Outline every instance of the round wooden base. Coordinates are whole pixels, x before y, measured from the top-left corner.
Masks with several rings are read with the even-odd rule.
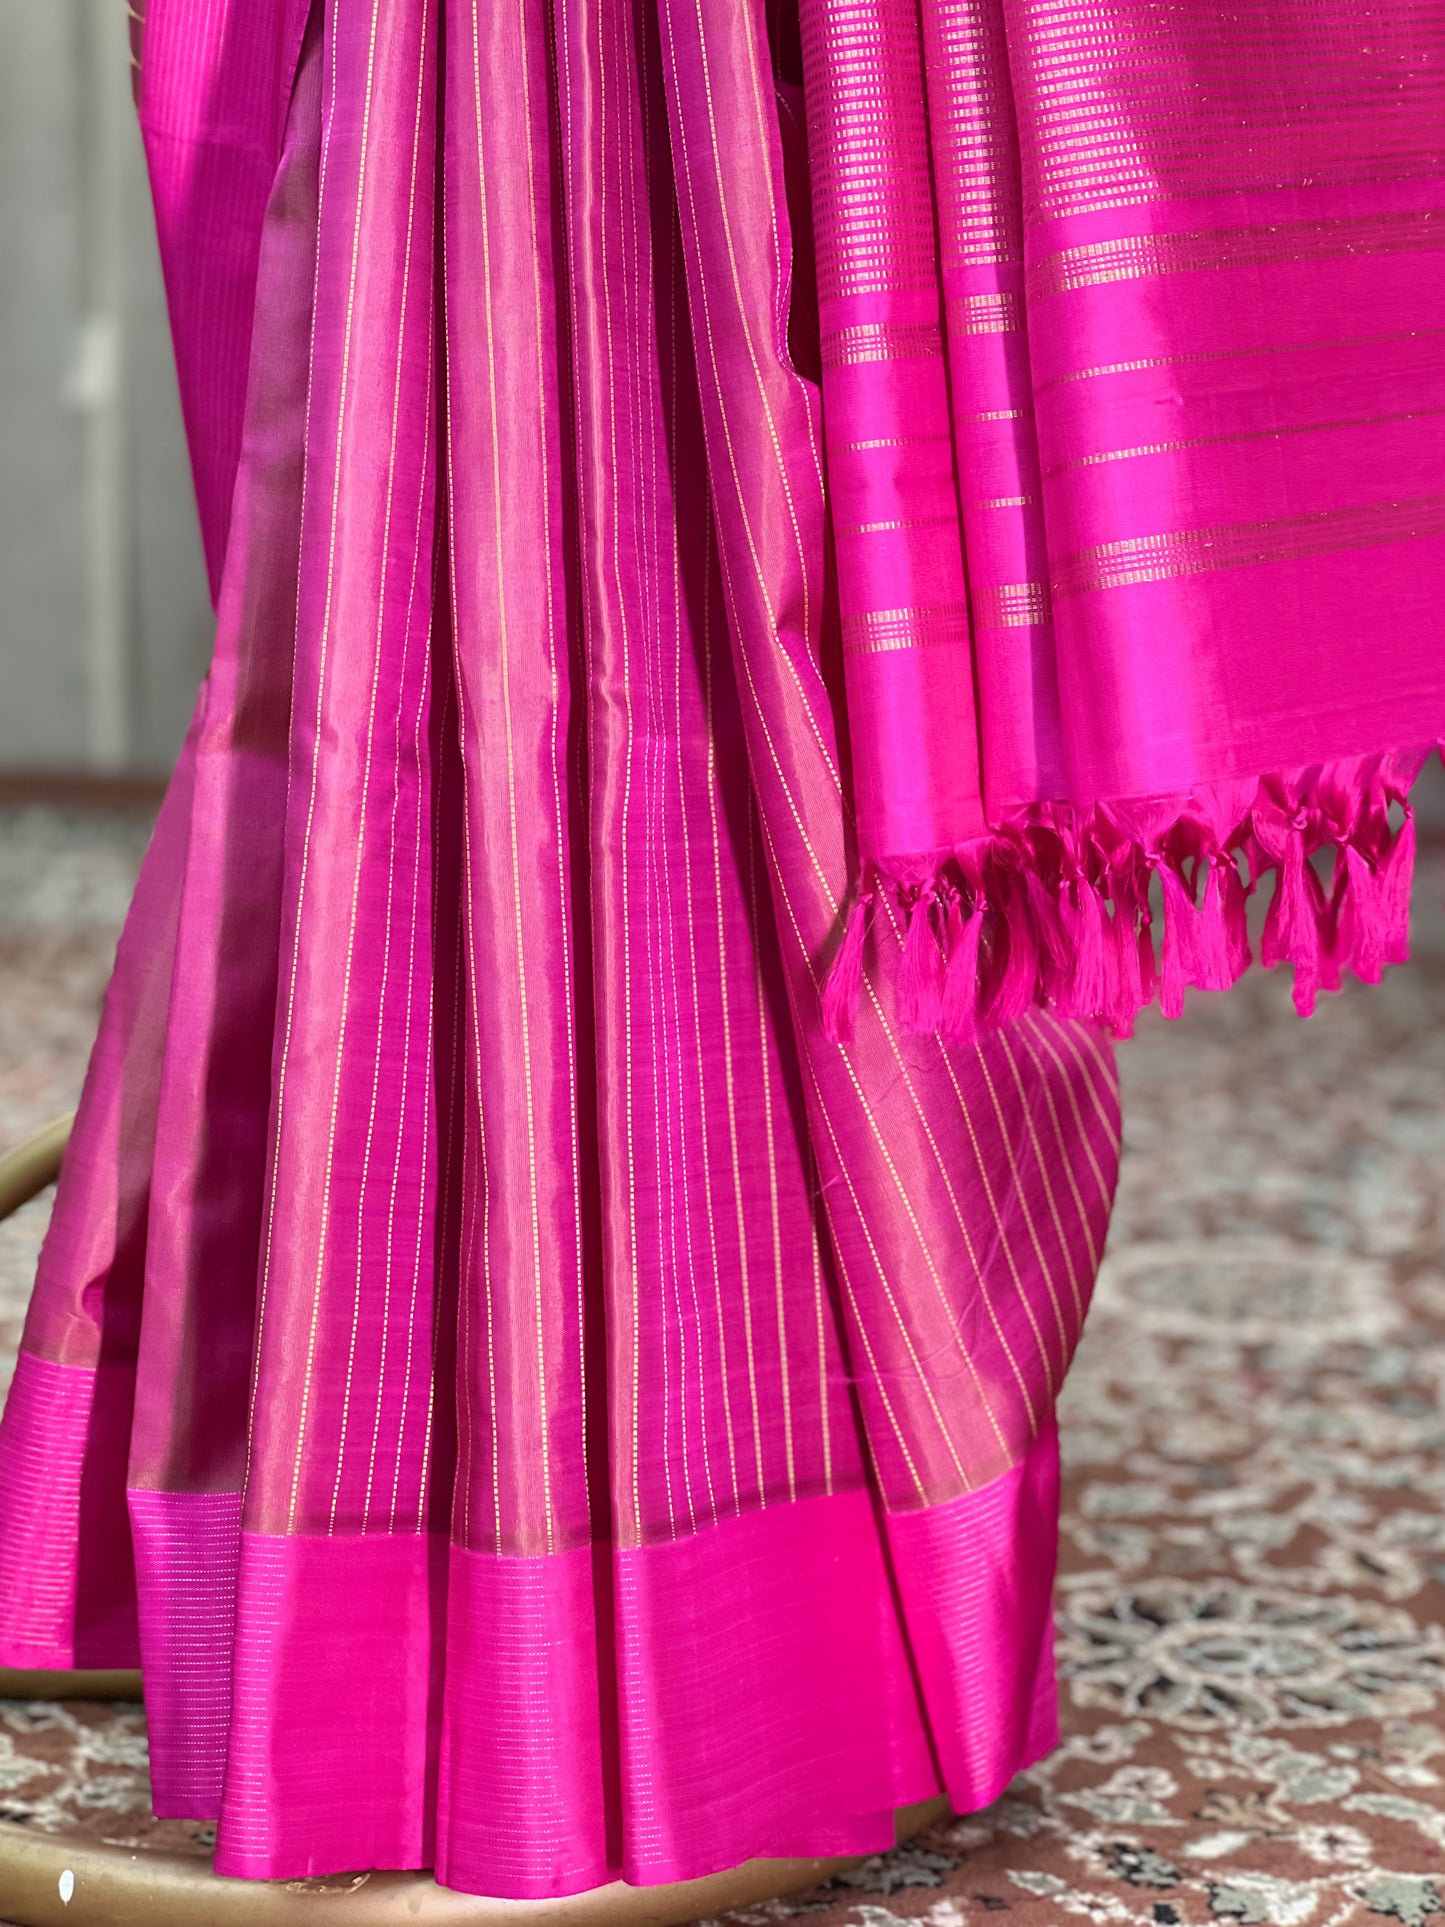
[[[0,1909],[20,1927],[295,1927],[336,1922],[336,1927],[671,1927],[806,1888],[857,1863],[856,1859],[759,1859],[700,1880],[638,1889],[620,1882],[565,1898],[522,1902],[471,1896],[440,1887],[426,1874],[376,1872],[280,1882],[241,1881],[219,1877],[196,1859],[84,1842],[0,1823]],[[941,1799],[898,1812],[894,1827],[900,1841],[947,1816],[947,1802]]]
[[[73,1118],[66,1114],[43,1127],[0,1158],[0,1219],[8,1217],[56,1179],[65,1147],[69,1141]]]
[[[129,1701],[140,1702],[143,1698],[141,1673],[137,1670],[90,1670],[65,1672],[0,1668],[0,1699]]]

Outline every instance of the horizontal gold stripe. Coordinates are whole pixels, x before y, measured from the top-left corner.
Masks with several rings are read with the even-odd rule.
[[[984,629],[1036,626],[1048,621],[1049,605],[1046,585],[1035,580],[1020,583],[994,585],[975,589],[973,595],[973,614],[978,627]]]
[[[1445,329],[1428,329],[1349,336],[1340,336],[1248,347],[1232,346],[1225,349],[1139,359],[1118,363],[1089,366],[1060,375],[1043,384],[1040,391],[1074,382],[1149,370],[1224,360],[1235,361],[1374,345],[1411,340],[1432,340],[1445,333]]]
[[[835,530],[838,537],[905,530],[913,528],[948,525],[957,521],[956,515],[944,515],[879,521],[848,526]]]
[[[965,511],[980,510],[1009,510],[1026,508],[1035,506],[1037,499],[1029,494],[1009,497],[986,498],[964,504]]]
[[[825,332],[821,339],[821,360],[824,368],[899,360],[923,359],[943,355],[942,333],[936,324],[880,322],[853,325]]]
[[[1445,409],[1431,408],[1289,425],[1279,425],[1231,434],[1196,437],[1092,453],[1053,466],[1044,472],[1051,476],[1080,468],[1210,446],[1225,446],[1263,440],[1283,440],[1291,437],[1359,427],[1371,427],[1433,417],[1445,413]]]
[[[951,437],[946,434],[928,434],[930,435],[873,438],[838,444],[835,452],[860,452],[886,448],[921,446],[949,441]]]
[[[1276,265],[1341,256],[1365,256],[1437,249],[1445,245],[1445,220],[1430,211],[1311,220],[1260,228],[1220,228],[1182,233],[1133,236],[1071,247],[1047,256],[1029,271],[1029,298],[1033,301],[1079,289],[1175,273]]]
[[[851,655],[891,652],[904,649],[944,646],[968,647],[970,638],[967,609],[962,603],[869,612],[844,618],[842,625],[842,640],[845,653]]]
[[[947,321],[950,334],[958,336],[992,335],[1018,331],[1023,326],[1023,312],[1021,299],[1015,291],[951,297],[947,304]]]
[[[1445,534],[1445,493],[1393,502],[1359,505],[1291,517],[1126,539],[1091,547],[1064,558],[1052,584],[1055,597],[1068,597],[1143,583],[1304,558],[1341,549],[1390,544]]]

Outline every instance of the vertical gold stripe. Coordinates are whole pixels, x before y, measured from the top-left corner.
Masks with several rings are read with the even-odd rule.
[[[341,459],[349,394],[351,350],[360,241],[365,201],[373,79],[379,0],[373,0],[366,82],[358,162],[357,192],[342,362],[338,394],[327,582],[318,665],[317,701],[308,810],[299,884],[286,1041],[283,1050],[283,1068],[289,1046],[297,964],[302,936],[304,901],[323,737],[322,726],[333,599],[341,487]],[[351,951],[349,945],[345,967],[336,1063],[316,1246],[317,1256],[288,1515],[288,1530],[294,1530],[310,1408],[329,1219],[341,1063],[348,1015]],[[278,1090],[277,1138],[279,1151],[280,1095]],[[335,44],[333,39],[333,100],[335,85]]]
[[[700,5],[696,9],[717,194],[729,256],[735,308],[746,340],[762,412],[767,422],[778,476],[793,529],[803,593],[803,634],[812,639],[812,585],[786,464],[742,297],[723,171],[720,163],[710,70]],[[773,632],[778,634],[778,624],[740,476],[726,405],[720,409],[720,421],[740,515],[748,543],[755,580]],[[842,788],[837,766],[788,650],[779,653],[797,692],[814,741],[835,791],[841,796]],[[721,398],[726,392],[712,330],[710,281],[701,275],[696,279],[701,308],[700,318],[706,339],[714,390]],[[700,228],[686,139],[677,148],[694,233]],[[750,72],[757,88],[756,49],[750,37],[746,43]],[[676,66],[676,49],[669,31],[668,42],[672,57],[675,93],[680,87]],[[771,149],[765,144],[763,150],[770,163]]]
[[[702,1063],[695,932],[691,901],[692,855],[681,728],[683,636],[690,633],[682,586],[678,501],[674,488],[670,500],[669,531],[673,657],[674,767],[685,886],[687,958],[692,995],[690,1022],[698,1068],[698,1121],[701,1127],[701,1160],[705,1189],[709,1189],[704,1078]],[[695,1116],[687,1101],[682,1061],[683,997],[676,964],[676,923],[669,923],[674,945],[672,976],[679,1126],[683,1139],[681,1196],[684,1246],[695,1336],[696,1392],[702,1470],[711,1523],[718,1522],[717,1502],[711,1464],[703,1319],[697,1281],[688,1143]],[[678,235],[675,221],[669,222],[668,313],[672,379],[668,400],[669,446],[678,447],[677,407],[678,317]],[[684,1424],[684,1465],[690,1453]],[[705,601],[711,587],[705,576],[703,590]],[[704,496],[704,529],[708,511]]]
[[[1061,1075],[1067,1100],[1073,1113],[1081,1145],[1093,1174],[1102,1204],[1107,1212],[1111,1203],[1110,1193],[1087,1135],[1073,1079],[1069,1075],[1056,1048],[1045,1034],[1043,1025],[1050,1020],[1044,1013],[1034,1031],[1041,1046],[1053,1060]],[[1089,1085],[1090,1094],[1098,1108],[1097,1096]]]
[[[812,1263],[820,1406],[820,1437],[825,1493],[831,1497],[833,1490],[830,1421],[829,1349],[825,1321],[821,1238],[817,1221],[818,1205],[817,1166],[810,1146],[807,1152],[808,1198],[812,1244]]]
[[[1032,1109],[1006,1029],[1000,1025],[996,1035],[1009,1065],[1019,1104],[1033,1150],[1036,1164],[1066,1269],[1075,1311],[1075,1339],[1082,1327],[1083,1303],[1070,1247],[1066,1238],[1048,1166],[1044,1157]]]
[[[1002,1449],[1007,1452],[1007,1445],[970,1352],[957,1329],[955,1310],[947,1296],[909,1195],[888,1149],[886,1137],[880,1129],[853,1066],[846,1047],[839,1045],[839,1056],[875,1145],[893,1180],[934,1285],[935,1294],[946,1317],[955,1327],[955,1341],[973,1380],[978,1396]],[[1031,1424],[1036,1424],[1027,1387],[998,1324],[965,1220],[927,1117],[921,1106],[898,1047],[896,1036],[888,1022],[871,979],[864,977],[864,989],[893,1055],[898,1072],[938,1163],[940,1174],[953,1206],[962,1237],[997,1335],[1013,1369],[1030,1415]],[[812,965],[788,894],[785,887],[782,896],[800,950],[811,971]],[[944,1438],[960,1475],[964,1476],[947,1427],[942,1427]],[[890,1289],[880,1267],[885,1289]],[[863,1228],[871,1242],[865,1221]],[[889,905],[886,911],[891,918],[892,911]]]
[[[354,946],[365,844],[380,678],[403,374],[426,51],[426,33],[423,20],[410,174],[407,230],[403,261],[379,576],[373,662],[361,796],[361,825],[357,840],[348,939],[348,961]],[[373,1152],[391,959],[400,749],[400,705],[398,701],[395,731],[390,836],[387,864],[387,909],[370,1100],[359,1190],[355,1289],[329,1529],[334,1534],[345,1465],[355,1356],[359,1330],[363,1281],[363,1228]],[[385,1397],[392,1282],[391,1247],[389,1238],[384,1274],[379,1367],[374,1393],[372,1438],[362,1512],[363,1531],[369,1518],[380,1416]],[[409,645],[418,545],[413,541],[411,577],[405,609],[405,643]],[[418,489],[418,525],[425,488],[425,454]],[[337,1081],[342,1067],[338,1047]]]
[[[994,1224],[995,1231],[1014,1285],[1016,1297],[1026,1316],[1044,1372],[1046,1385],[1051,1399],[1054,1391],[1052,1370],[1046,1349],[1009,1240],[988,1173],[972,1114],[958,1079],[952,1059],[942,1039],[937,1038],[937,1048],[945,1066],[974,1155],[975,1165]],[[1037,1433],[1038,1419],[1031,1393],[1004,1337],[1002,1322],[995,1319],[995,1332],[1013,1369],[1023,1395],[1033,1431]],[[968,1245],[982,1292],[992,1314],[992,1299],[983,1283],[983,1272],[968,1238]]]
[[[753,826],[754,801],[750,787],[747,793],[748,880],[750,932],[754,961],[754,982],[758,1008],[759,1060],[763,1101],[765,1157],[769,1191],[782,1413],[789,1502],[797,1500],[783,1261],[771,1084],[771,1065],[756,885],[756,837]]]
[[[1040,1017],[1047,1017],[1073,1060],[1077,1063],[1094,1103],[1095,1109],[1113,1150],[1117,1153],[1121,1150],[1121,1136],[1110,1114],[1110,1108],[1095,1083],[1092,1064],[1106,1077],[1112,1068],[1097,1044],[1097,1033],[1092,1026],[1065,1027],[1049,1012],[1040,1011]],[[1087,1051],[1081,1043],[1081,1039],[1087,1040]]]
[[[638,217],[638,173],[648,179],[651,166],[651,120],[647,110],[647,49],[645,35],[639,50],[640,73],[631,79],[641,136],[641,160],[618,156],[619,184],[626,189],[627,209],[624,236],[631,246],[627,277],[641,325],[628,324],[635,351],[626,358],[631,387],[627,405],[637,450],[657,447],[656,386],[653,379],[658,351],[655,263],[646,226]],[[666,1201],[666,1227],[675,1227],[677,1214],[669,1101],[672,1061],[668,1045],[666,1003],[661,987],[668,944],[663,920],[647,916],[649,1038],[658,1203],[662,1209],[664,1147],[669,1194]],[[663,706],[659,609],[653,536],[656,505],[652,470],[644,458],[636,466],[639,514],[635,525],[645,698],[650,712]],[[659,1291],[648,1308],[654,1316],[662,1369],[661,1459],[670,1538],[678,1537],[672,1471],[672,1324],[667,1315],[667,1289],[671,1283],[680,1310],[671,1250],[660,1243]],[[642,730],[645,888],[657,894],[660,875],[670,868],[661,754],[651,721]],[[686,1421],[685,1361],[681,1355],[681,1317],[675,1327],[679,1341],[678,1417],[685,1512],[691,1514]]]
[[[858,1198],[811,1058],[805,1055],[803,1059],[834,1149],[835,1161],[847,1188],[877,1274],[909,1358],[913,1373],[931,1408],[940,1433],[965,1490],[973,1489],[954,1451],[951,1436],[934,1399],[932,1387],[917,1356],[912,1337],[900,1311]],[[855,1326],[865,1350],[872,1384],[882,1403],[900,1453],[921,1500],[928,1504],[929,1496],[918,1473],[903,1430],[895,1416],[887,1390],[887,1374],[880,1369],[862,1307],[855,1292],[840,1243],[835,1240],[835,1258],[853,1310]]]
[[[528,1004],[517,802],[517,784],[511,679],[499,406],[496,378],[496,351],[490,221],[482,121],[479,30],[477,0],[472,0],[473,84],[476,126],[491,433],[494,537],[503,721],[507,756],[509,837],[513,886],[513,917],[518,977],[519,1029],[525,1103],[533,1258],[541,1471],[548,1552],[555,1548],[555,1532],[544,1335],[544,1305],[535,1110]],[[524,33],[521,52],[524,94],[526,87],[526,42]]]
[[[728,964],[717,824],[714,819],[714,873],[721,1019],[724,1061],[724,1086],[738,1250],[739,1276],[759,1507],[766,1508],[767,1500],[763,1462],[759,1402],[752,1323],[751,1282],[737,1118],[736,1093],[730,1004],[727,979]]]
[[[412,1018],[415,995],[415,955],[419,919],[423,807],[423,784],[419,779],[416,785],[412,898],[408,942],[408,961],[402,1077],[388,1219],[388,1264],[395,1239],[395,1216],[411,1087]],[[431,1159],[430,1135],[423,1110],[419,1167],[417,1174],[416,1232],[406,1330],[401,1403],[396,1430],[396,1445],[386,1531],[394,1532],[412,1379],[416,1317],[420,1283],[426,1190]],[[433,634],[430,612],[424,638],[425,656],[414,738],[419,769],[422,764],[421,746],[430,682],[430,665]],[[373,1465],[378,1447],[382,1406],[378,1397],[373,1433]],[[428,1035],[432,1034],[434,968],[429,972]]]
[[[551,520],[550,421],[545,382],[546,359],[534,151],[530,138],[525,142],[530,223],[537,378],[537,422],[541,470],[543,571],[550,687],[552,799],[556,829],[557,881],[560,945],[569,984],[575,969],[567,892],[567,850],[559,768],[565,757],[565,746],[559,741],[560,687]],[[582,1492],[586,1496],[588,1443],[585,1341],[585,1283],[581,1226],[575,1232],[579,1386],[579,1420],[577,1436]],[[581,1210],[581,1161],[577,1093],[575,1024],[571,996],[563,997],[573,1199]],[[525,0],[519,0],[519,40],[523,50],[522,70],[525,123],[530,131],[532,121],[529,42],[527,38]],[[538,1304],[538,1371],[545,1400],[540,1288]],[[535,1212],[536,1183],[534,1159],[533,1176]]]
[[[803,412],[819,495],[825,488],[823,460],[817,433],[820,416],[816,394],[796,373],[787,344],[788,313],[791,301],[791,288],[784,283],[781,271],[782,254],[777,217],[777,196],[766,196],[774,267],[774,305],[776,341],[779,356],[805,401]],[[770,123],[765,109],[757,59],[747,62],[754,108],[754,128],[758,153],[771,154],[776,120]],[[800,137],[806,142],[806,131],[791,101],[779,93],[768,74],[768,99],[773,115],[784,114],[798,126]]]
[[[723,1403],[734,1511],[741,1511],[741,1504],[721,1280],[721,1256],[717,1240],[708,1145],[706,1089],[699,1028],[696,1038],[699,1090],[703,1105],[704,1191],[712,1259]],[[721,872],[719,829],[722,801],[717,777],[712,686],[712,625],[711,563],[714,528],[710,504],[705,513],[704,601],[703,606],[704,718],[706,745],[706,792],[708,796],[715,898],[718,892]],[[696,948],[692,919],[692,898],[688,891],[689,940],[694,959],[694,997],[697,1001]]]
[[[1018,1036],[1035,1069],[1051,1121],[1060,1166],[1064,1170],[1073,1199],[1088,1253],[1091,1272],[1097,1271],[1099,1255],[1079,1186],[1072,1156],[1065,1142],[1062,1126],[1048,1073],[1030,1039],[1031,1024],[1027,1018],[1019,1025]]]
[[[975,1042],[975,1051],[998,1125],[998,1137],[1006,1158],[1015,1199],[1021,1213],[1053,1306],[1061,1350],[1060,1359],[1061,1374],[1067,1367],[1068,1341],[1061,1307],[1052,1271],[1047,1261],[1015,1156],[1010,1132],[982,1046]]]
[[[452,1186],[455,1168],[456,1134],[454,1124],[463,1087],[463,1035],[465,960],[463,920],[458,917],[454,963],[455,974],[451,1019],[452,1059],[446,1144],[436,1207],[443,1232],[450,1221]],[[430,1366],[426,1381],[427,1400],[417,1503],[417,1533],[427,1531],[427,1484],[431,1465],[441,1325],[438,1315],[440,1278],[434,1275]],[[450,687],[444,702],[439,736],[443,743],[450,718]],[[433,879],[440,877],[440,838],[433,849]],[[464,1368],[462,1379],[470,1413],[469,1377]],[[428,997],[429,1016],[434,1010],[434,982]],[[422,1217],[418,1217],[418,1255],[420,1251]],[[462,1475],[469,1482],[469,1467]],[[465,1157],[463,1153],[463,1182],[465,1174]],[[434,820],[441,821],[437,810]]]
[[[264,1342],[280,1177],[280,1158],[291,1035],[294,1016],[298,958],[294,943],[287,987],[287,1005],[276,1087],[276,1114],[271,1133],[271,1174],[266,1206],[266,1225],[260,1264],[256,1324],[256,1350],[258,1358]],[[300,517],[303,544],[307,519],[311,420],[315,386],[317,317],[319,309],[320,247],[329,167],[331,128],[322,103],[311,317],[308,334],[307,388],[303,427]],[[256,1412],[260,1374],[253,1371],[249,1394],[243,1490],[249,1488],[253,1461]],[[309,844],[304,843],[299,907],[304,904],[305,854]],[[300,618],[299,598],[295,629],[299,642]],[[314,810],[314,771],[311,802]]]
[[[641,1376],[640,1283],[637,1249],[637,1193],[634,1145],[634,1118],[629,830],[635,726],[631,698],[632,673],[627,591],[623,581],[618,520],[612,516],[612,560],[622,657],[620,675],[626,731],[620,834],[622,857],[620,876],[622,898],[624,1106],[626,1120],[628,1192],[627,1225],[631,1329],[630,1401],[631,1415],[627,1480],[633,1506],[633,1544],[642,1542],[642,1512],[640,1496],[640,1386]],[[608,255],[609,209],[606,159],[608,151],[608,70],[605,47],[605,9],[599,0],[596,17],[597,42],[598,124],[597,148],[603,159],[596,181],[600,269],[607,370],[618,367],[614,346],[611,305],[611,271]],[[616,401],[608,390],[608,420],[612,474],[620,473],[617,444]]]
[[[462,1395],[459,1415],[458,1466],[461,1485],[464,1543],[470,1543],[472,1472],[475,1455],[475,1419],[473,1410],[471,1362],[472,1333],[471,1274],[476,1253],[480,1218],[480,1257],[486,1313],[487,1362],[492,1440],[492,1484],[494,1511],[494,1550],[501,1551],[500,1455],[495,1392],[494,1308],[490,1262],[490,1204],[481,1069],[475,919],[472,788],[467,769],[467,718],[459,636],[455,482],[456,466],[450,402],[452,386],[450,313],[444,313],[442,333],[446,399],[448,530],[447,550],[451,598],[452,681],[457,703],[457,745],[461,765],[462,811],[464,973],[470,1010],[475,1106],[464,1109],[463,1193],[464,1204],[459,1271],[459,1346]],[[469,1196],[466,1191],[467,1164],[465,1146],[474,1123],[480,1171]],[[442,229],[444,298],[449,302],[448,242],[450,231],[443,195]]]
[[[1103,1044],[1099,1032],[1092,1027],[1086,1027],[1081,1033],[1084,1051],[1090,1064],[1096,1067],[1105,1084],[1105,1093],[1114,1097],[1116,1111],[1118,1107],[1117,1072],[1110,1050]],[[1117,1151],[1121,1148],[1120,1130],[1114,1123],[1105,1097],[1100,1097],[1100,1117],[1113,1148]],[[1089,1081],[1093,1086],[1093,1073],[1088,1071]]]
[[[276,1114],[271,1134],[272,1164],[258,1292],[256,1331],[256,1346],[258,1357],[264,1338],[280,1176],[280,1153],[291,1036],[294,1018],[298,954],[294,943],[287,989],[287,1009],[277,1076]],[[301,524],[303,539],[307,514],[312,405],[314,396],[320,276],[320,238],[324,215],[331,142],[331,125],[322,103],[311,319],[308,338],[308,366],[301,469]],[[253,1458],[256,1409],[260,1375],[253,1373],[249,1399],[243,1490],[249,1487]],[[310,829],[315,800],[315,771],[314,764],[297,908],[298,927],[304,900]],[[324,681],[326,629],[323,625],[320,670]],[[318,740],[322,690],[318,682],[317,732]],[[332,87],[335,83],[335,46],[332,42]],[[299,641],[300,613],[298,600],[295,638]],[[333,548],[334,544],[335,505],[333,499]]]

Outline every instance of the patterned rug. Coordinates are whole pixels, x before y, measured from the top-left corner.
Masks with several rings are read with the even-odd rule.
[[[744,1927],[807,1916],[820,1927],[955,1926],[990,1915],[1019,1922],[1256,1923],[1318,1927],[1376,1918],[1445,1927],[1445,983],[1445,864],[1435,851],[1420,866],[1416,962],[1377,992],[1354,988],[1299,1025],[1283,979],[1256,976],[1225,999],[1198,999],[1177,1026],[1151,1020],[1122,1052],[1127,1139],[1119,1204],[1089,1329],[1062,1403],[1067,1479],[1059,1613],[1065,1743],[987,1812],[957,1820],[808,1894],[729,1917]],[[0,1143],[73,1103],[120,912],[145,834],[142,823],[29,812],[0,821]],[[144,1847],[208,1851],[207,1830],[148,1816],[144,1720],[138,1708],[0,1703],[0,1817]],[[0,1351],[16,1341],[45,1204],[0,1229]]]

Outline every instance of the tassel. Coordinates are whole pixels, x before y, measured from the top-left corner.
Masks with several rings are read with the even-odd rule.
[[[859,892],[845,927],[843,939],[822,987],[821,998],[821,1016],[824,1033],[831,1041],[841,1042],[851,1037],[861,1000],[863,975],[863,949],[869,912],[873,901],[871,888]]]
[[[1007,936],[1007,959],[989,1008],[990,1018],[1002,1021],[1020,1016],[1033,1006],[1036,999],[1038,976],[1038,955],[1033,933],[1026,886],[1016,873],[1010,878],[1004,908]]]
[[[964,919],[959,893],[953,890],[948,897],[946,923],[948,949],[939,1026],[946,1036],[968,1042],[976,1035],[979,986],[979,954],[985,903],[981,892],[975,892],[970,914]]]
[[[1061,996],[1070,974],[1072,946],[1061,921],[1057,904],[1049,894],[1037,869],[1030,863],[1023,874],[1039,965],[1038,974],[1045,996],[1056,999]]]
[[[1156,1001],[1158,982],[1153,925],[1152,886],[1152,869],[1148,858],[1137,849],[1130,852],[1129,868],[1121,880],[1129,910],[1129,923],[1133,931],[1138,985],[1138,1011],[1147,1008]]]
[[[1233,855],[1226,853],[1219,858],[1223,917],[1227,940],[1231,980],[1237,982],[1249,968],[1253,960],[1248,930],[1247,895]]]
[[[1321,985],[1326,992],[1335,993],[1341,989],[1344,968],[1354,948],[1354,902],[1345,847],[1336,845],[1330,894],[1321,922]]]
[[[1303,833],[1295,828],[1287,839],[1282,863],[1277,867],[1275,892],[1267,913],[1262,946],[1262,961],[1267,969],[1287,961],[1294,966],[1293,1001],[1301,1017],[1313,1014],[1320,981],[1320,947],[1319,912],[1323,907],[1318,884],[1305,859]]]
[[[1414,814],[1408,811],[1396,837],[1380,879],[1381,914],[1384,926],[1384,956],[1387,963],[1396,965],[1409,960],[1409,914],[1416,845]]]
[[[1163,897],[1164,921],[1160,983],[1161,1010],[1167,1019],[1176,1019],[1183,1015],[1185,987],[1200,979],[1198,929],[1199,916],[1182,878],[1169,860],[1165,859],[1158,867]]]
[[[934,887],[930,882],[920,889],[911,907],[898,973],[897,988],[897,1006],[900,1024],[905,1030],[917,1033],[930,1033],[938,1027],[941,1010],[943,983],[942,959],[932,926],[931,912],[934,899]]]
[[[1136,945],[1139,964],[1140,988],[1140,1009],[1153,1005],[1158,991],[1158,972],[1154,942],[1152,914],[1146,901],[1141,913]]]
[[[1111,976],[1112,999],[1105,1016],[1112,1032],[1118,1038],[1132,1035],[1135,1018],[1144,1001],[1139,952],[1135,927],[1137,913],[1132,898],[1132,892],[1117,877],[1110,880],[1114,911],[1107,925],[1107,934],[1113,953]]]
[[[1120,999],[1120,979],[1118,954],[1112,928],[1112,920],[1104,898],[1102,884],[1090,887],[1090,894],[1094,900],[1100,948],[1100,1001],[1096,1015],[1098,1020],[1107,1024]]]
[[[1073,943],[1073,966],[1071,978],[1065,985],[1060,1007],[1070,1016],[1087,1020],[1101,1016],[1106,1006],[1105,936],[1102,905],[1098,892],[1085,876],[1079,875],[1065,899],[1066,914]]]
[[[1386,958],[1386,932],[1380,883],[1364,854],[1352,844],[1346,844],[1344,854],[1348,893],[1348,952],[1344,959],[1358,979],[1368,984],[1377,984],[1382,980]]]
[[[1233,941],[1226,919],[1225,892],[1222,871],[1231,866],[1228,856],[1217,855],[1210,859],[1203,902],[1196,924],[1197,951],[1195,972],[1191,980],[1201,988],[1213,991],[1227,990],[1237,978],[1233,965]]]

